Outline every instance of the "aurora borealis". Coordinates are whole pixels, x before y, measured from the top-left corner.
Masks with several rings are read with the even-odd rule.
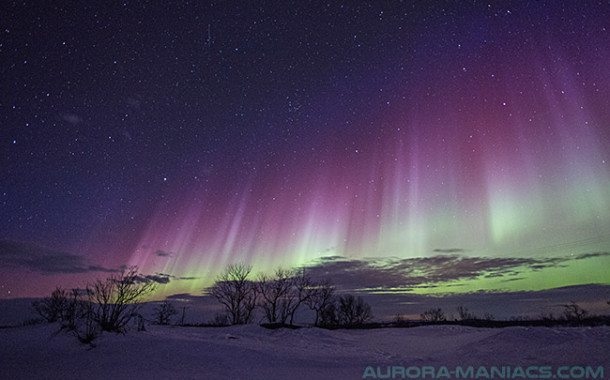
[[[155,273],[164,279],[162,294],[199,294],[219,270],[232,262],[249,262],[260,272],[276,267],[366,262],[367,272],[406,262],[419,270],[389,282],[351,282],[351,288],[432,292],[417,286],[434,284],[440,292],[448,292],[457,281],[465,291],[523,291],[592,284],[610,285],[610,216],[610,48],[608,30],[610,7],[606,1],[424,2],[371,2],[211,3],[91,2],[67,5],[36,1],[27,3],[5,2],[1,6],[2,93],[0,97],[1,145],[0,297],[41,296],[58,283],[71,286],[85,278],[127,265],[137,265],[143,273]],[[408,280],[424,272],[420,282]]]

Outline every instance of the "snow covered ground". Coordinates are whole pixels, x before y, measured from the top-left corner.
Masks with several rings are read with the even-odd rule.
[[[395,378],[402,378],[401,371],[408,369],[411,376],[424,367],[442,368],[493,366],[549,366],[555,370],[558,366],[603,367],[603,378],[610,378],[610,327],[576,328],[515,327],[500,329],[490,329],[455,326],[428,326],[413,328],[391,328],[367,330],[326,330],[314,328],[269,330],[255,325],[212,328],[161,326],[149,326],[145,332],[132,331],[126,335],[105,333],[95,341],[95,349],[79,343],[75,337],[58,329],[57,325],[44,324],[0,329],[0,379],[350,379],[375,378],[372,374],[384,374],[388,367],[395,367]]]

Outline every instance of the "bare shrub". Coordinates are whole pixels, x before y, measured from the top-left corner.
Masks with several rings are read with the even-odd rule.
[[[214,318],[214,319],[207,323],[210,324],[208,325],[221,327],[230,325],[229,320],[229,316],[228,318],[227,314],[221,313],[217,313]]]
[[[63,289],[58,287],[52,292],[51,296],[33,302],[32,306],[37,313],[49,323],[55,322],[63,320],[65,311],[68,303],[67,292]]]
[[[461,321],[472,320],[476,319],[476,318],[475,314],[470,312],[467,308],[461,305],[457,307],[458,316]]]
[[[82,296],[86,295],[86,291],[79,289],[72,289],[66,301],[63,313],[62,322],[62,328],[66,328],[70,330],[74,330],[77,329],[79,320],[80,319],[84,318],[86,308],[85,301]]]
[[[154,315],[156,323],[160,325],[169,325],[172,317],[178,313],[174,306],[170,302],[166,300],[156,306]]]
[[[74,334],[80,342],[92,345],[92,341],[100,335],[102,331],[125,332],[128,324],[133,318],[137,318],[139,331],[144,329],[144,320],[139,313],[141,299],[155,290],[155,282],[139,275],[136,268],[132,268],[113,275],[105,280],[97,280],[83,289],[73,289],[70,293],[58,287],[50,297],[33,303],[34,309],[48,321],[62,321],[62,329],[66,328]]]
[[[420,314],[421,319],[427,322],[443,322],[447,320],[445,315],[441,308],[435,308],[425,311]]]
[[[564,310],[564,316],[566,320],[580,324],[585,319],[588,314],[588,312],[580,307],[580,306],[573,301],[569,303],[564,305],[563,304]]]
[[[76,319],[74,324],[71,329],[81,343],[90,345],[94,348],[93,342],[102,332],[101,328],[95,317],[95,306],[92,302],[86,301],[78,302],[78,319]]]
[[[407,322],[407,321],[403,315],[399,313],[396,313],[393,318],[393,319],[392,323],[396,326],[402,326],[406,324]]]
[[[88,317],[92,318],[99,326],[102,331],[121,332],[125,332],[126,327],[131,320],[138,315],[141,300],[155,290],[155,282],[143,279],[137,272],[136,267],[123,271],[110,277],[105,280],[98,280],[86,287],[87,307],[92,309],[87,312]]]
[[[223,273],[218,276],[213,286],[207,290],[209,294],[216,298],[225,308],[230,318],[230,322],[234,325],[251,323],[253,317],[253,313],[257,303],[258,290],[256,284],[248,279],[251,270],[251,266],[240,264],[234,264],[228,266]]]

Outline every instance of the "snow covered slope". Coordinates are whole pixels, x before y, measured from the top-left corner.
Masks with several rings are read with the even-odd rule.
[[[431,326],[412,328],[392,328],[368,330],[339,330],[331,331],[314,328],[268,330],[258,326],[237,326],[221,328],[200,328],[149,326],[146,332],[131,332],[127,335],[104,334],[95,341],[95,348],[80,344],[75,337],[65,332],[58,332],[58,325],[39,325],[0,329],[0,379],[361,379],[370,365],[368,379],[372,369],[386,370],[388,366],[416,367],[495,366],[592,366],[596,368],[603,366],[605,378],[610,377],[610,328],[560,328],[516,327],[497,329],[472,328],[459,326]]]

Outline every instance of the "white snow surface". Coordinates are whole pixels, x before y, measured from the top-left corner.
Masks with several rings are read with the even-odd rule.
[[[578,328],[511,327],[494,329],[457,326],[427,326],[412,328],[389,328],[365,330],[328,330],[313,328],[269,330],[255,325],[209,328],[148,325],[145,332],[130,331],[126,334],[103,333],[94,343],[95,347],[82,344],[68,332],[60,331],[56,323],[0,329],[0,379],[361,379],[367,366],[385,368],[389,366],[446,366],[450,368],[457,366],[604,366],[604,378],[610,377],[610,327]]]

